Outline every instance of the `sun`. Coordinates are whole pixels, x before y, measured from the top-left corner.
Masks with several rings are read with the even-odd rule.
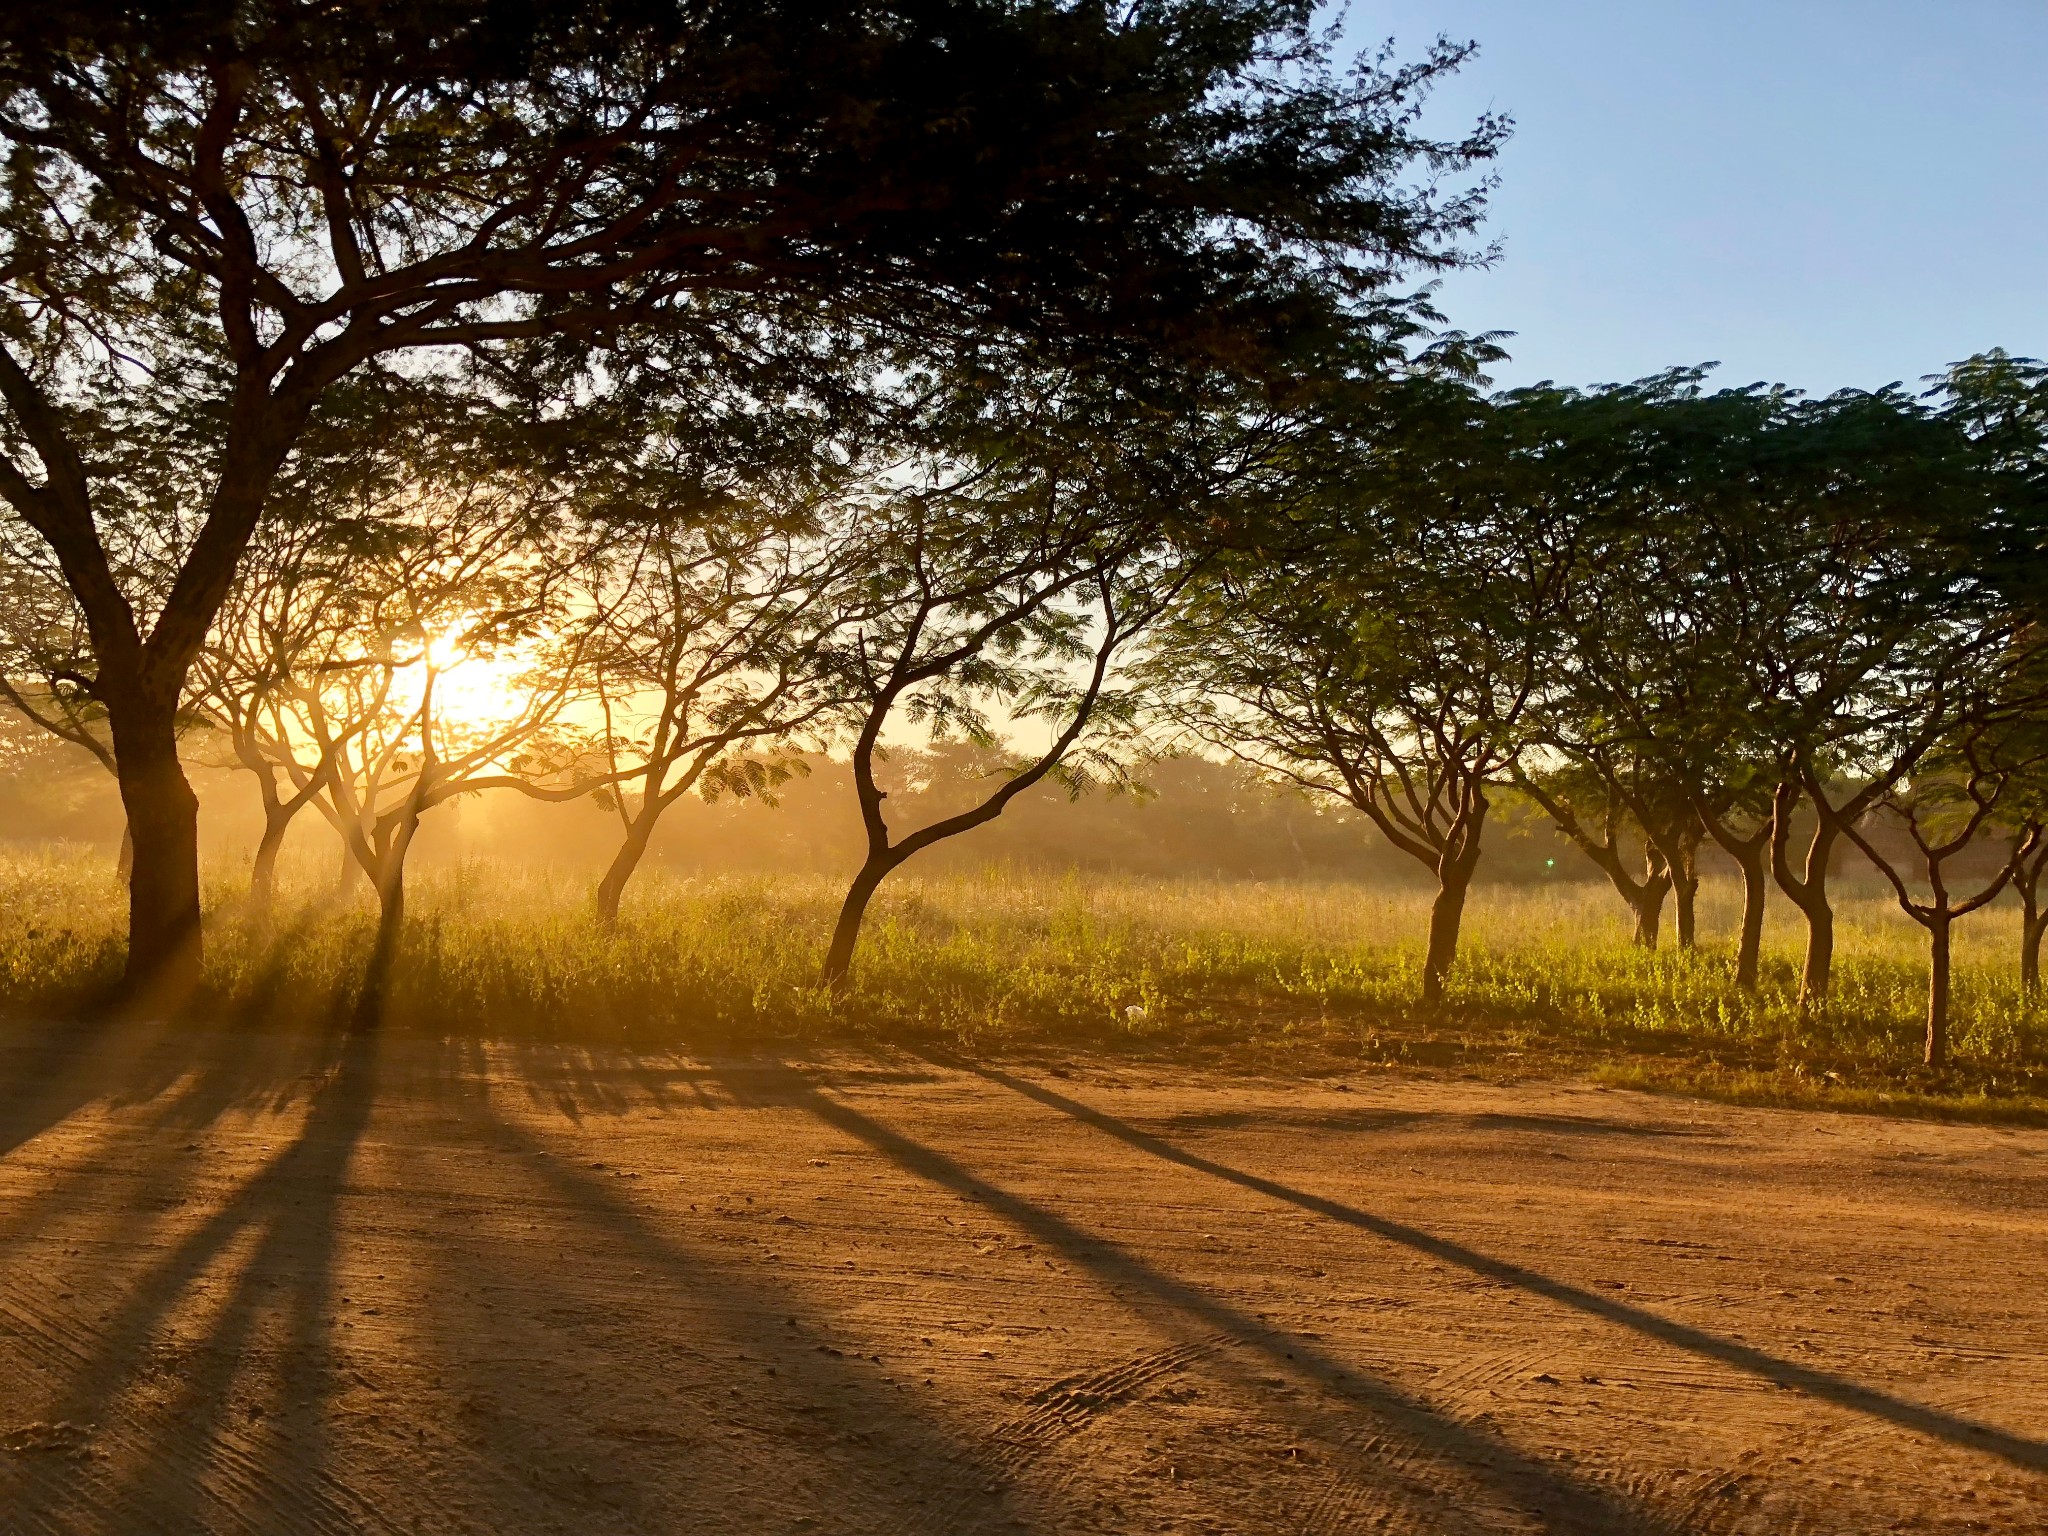
[[[415,701],[423,699],[430,679],[432,688],[432,712],[438,726],[466,734],[483,733],[517,719],[527,710],[529,691],[524,685],[537,659],[525,645],[477,647],[456,628],[430,636],[418,659],[405,668],[400,682]]]

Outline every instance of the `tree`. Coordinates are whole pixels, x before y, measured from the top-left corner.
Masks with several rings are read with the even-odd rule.
[[[1553,766],[1532,768],[1521,758],[1512,765],[1513,781],[1607,878],[1629,907],[1634,921],[1632,941],[1646,950],[1658,947],[1664,901],[1676,893],[1679,947],[1693,947],[1693,900],[1698,880],[1695,856],[1703,829],[1687,795],[1659,772],[1654,758],[1592,735],[1575,740],[1548,730],[1538,740],[1562,759]],[[1631,869],[1630,833],[1640,841],[1640,875]]]
[[[1017,7],[995,1],[660,4],[560,0],[510,7],[438,0],[399,9],[214,4],[119,7],[61,1],[11,10],[0,34],[0,131],[9,149],[0,221],[0,498],[47,543],[83,613],[134,841],[128,973],[177,985],[199,961],[196,802],[179,766],[176,729],[188,673],[327,392],[351,377],[410,379],[533,336],[603,337],[623,325],[659,325],[677,348],[713,357],[820,327],[872,327],[906,355],[1005,332],[1084,353],[1282,371],[1409,266],[1447,264],[1478,213],[1478,192],[1440,197],[1433,176],[1491,155],[1502,125],[1441,145],[1415,133],[1414,100],[1465,53],[1442,45],[1414,66],[1336,75],[1305,0],[1171,0],[1156,6]],[[128,585],[113,552],[122,528],[155,519],[175,524],[160,601]],[[1398,181],[1419,160],[1434,174],[1420,190]]]
[[[1827,891],[1828,865],[1847,828],[1868,812],[1961,717],[1974,668],[2010,634],[2009,608],[1988,576],[1977,529],[2002,494],[1996,475],[1954,422],[1895,389],[1806,400],[1784,390],[1737,390],[1705,395],[1685,387],[1654,405],[1652,427],[1640,435],[1641,535],[1614,554],[1607,575],[1587,585],[1602,632],[1571,679],[1690,792],[1703,829],[1744,868],[1747,898],[1737,975],[1753,979],[1763,907],[1757,845],[1761,837],[1771,877],[1805,916],[1809,932],[1801,995],[1810,1001],[1826,994],[1833,964],[1833,914]]]
[[[379,919],[358,1018],[374,1023],[403,932],[406,859],[426,813],[457,797],[500,788],[551,801],[577,798],[605,781],[587,733],[573,718],[573,707],[589,688],[582,664],[594,618],[569,602],[569,562],[534,533],[533,508],[518,488],[484,484],[413,491],[353,533],[344,581],[324,591],[289,582],[305,606],[287,612],[291,649],[268,652],[260,706],[244,715],[246,740],[291,789],[328,819],[378,895]],[[288,568],[303,577],[309,564],[293,561]]]
[[[1118,662],[1169,606],[1200,557],[1169,531],[1221,502],[1238,473],[1246,434],[1158,411],[1115,394],[1103,401],[1081,380],[1061,377],[1037,392],[1013,382],[1011,398],[984,409],[966,397],[967,419],[944,419],[922,455],[881,477],[872,500],[852,513],[861,579],[823,660],[848,752],[866,850],[836,920],[821,977],[832,988],[846,985],[866,910],[883,881],[918,852],[994,820],[1020,795],[1052,776],[1076,793],[1092,778],[1121,779],[1121,766],[1101,745],[1106,730],[1130,723],[1135,700],[1118,685]],[[1007,772],[968,807],[907,831],[892,827],[876,770],[892,730],[906,726],[1008,751]],[[1019,742],[1022,731],[1042,736],[1041,747]]]
[[[2043,937],[2048,933],[2048,904],[2043,904],[2043,875],[2048,872],[2048,815],[2036,806],[2019,825],[2019,840],[2011,865],[2011,882],[2021,901],[2019,970],[2022,995],[2031,1000],[2039,997],[2041,990],[2040,962]]]
[[[378,593],[396,538],[412,539],[370,519],[307,518],[259,529],[240,576],[193,668],[194,710],[227,745],[232,765],[253,775],[257,785],[265,824],[252,858],[248,910],[258,921],[268,917],[274,904],[277,860],[295,817],[326,791],[357,731],[371,728],[375,710],[363,711],[341,728],[311,735],[299,715],[358,663],[364,628],[378,623]],[[333,712],[323,707],[318,720],[328,722]]]
[[[1528,423],[1453,383],[1427,377],[1370,404],[1313,450],[1290,512],[1274,524],[1291,543],[1282,555],[1255,543],[1216,562],[1154,644],[1147,670],[1173,719],[1196,736],[1287,783],[1342,801],[1365,815],[1395,848],[1429,868],[1438,884],[1422,971],[1421,1000],[1436,1004],[1452,964],[1494,784],[1504,776],[1525,746],[1524,724],[1555,663],[1555,634],[1567,601],[1577,518],[1568,500],[1530,492],[1539,446],[1522,435]]]
[[[821,724],[837,701],[820,655],[844,620],[850,553],[807,528],[692,528],[671,523],[637,531],[597,570],[587,602],[598,617],[587,655],[593,693],[603,714],[602,749],[610,787],[596,792],[620,817],[622,841],[594,894],[600,922],[616,924],[622,891],[643,858],[662,813],[693,790],[746,795],[766,793],[800,765],[801,759],[758,754]]]
[[[1865,820],[1847,828],[1847,836],[1890,883],[1902,910],[1928,932],[1930,967],[1923,1061],[1935,1069],[1947,1065],[1951,986],[1951,934],[1955,922],[1995,901],[2019,868],[2034,862],[2045,833],[2038,821],[2024,824],[2010,845],[2001,851],[1995,872],[1967,896],[1951,890],[1950,866],[1960,857],[1980,850],[2015,779],[2037,767],[2039,758],[2028,759],[2030,733],[1978,722],[1968,723],[1951,739],[1923,756],[1912,780],[1889,788]],[[1873,822],[1889,820],[1908,836],[1919,869],[1888,853],[1872,838]],[[1908,879],[1915,874],[1925,882],[1927,896],[1918,897]]]
[[[1872,506],[1848,517],[1830,506],[1827,521],[1808,527],[1800,566],[1806,587],[1789,626],[1775,634],[1769,649],[1788,720],[1782,780],[1774,792],[1771,843],[1774,877],[1807,917],[1810,935],[1801,991],[1806,1000],[1826,996],[1831,978],[1833,921],[1825,884],[1833,845],[1913,774],[1921,759],[1977,709],[1984,672],[2012,639],[2015,618],[1975,557],[1970,529],[1989,500],[1966,447],[1945,426],[1882,396],[1856,400],[1827,427],[1850,429],[1840,462],[1846,476],[1852,452],[1863,454],[1857,476],[1874,493]],[[1796,869],[1789,851],[1801,802],[1814,820],[1804,856]]]

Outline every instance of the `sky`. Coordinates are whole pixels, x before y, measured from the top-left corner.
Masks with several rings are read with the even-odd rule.
[[[1515,118],[1485,236],[1502,246],[1496,266],[1445,278],[1438,303],[1460,329],[1516,331],[1494,379],[1508,387],[1547,378],[1578,385],[1639,377],[1671,365],[1719,361],[1718,383],[1783,382],[1816,392],[1916,380],[1951,361],[1991,347],[2048,358],[2048,0],[1353,0],[1345,26],[1353,45],[1390,38],[1411,58],[1439,33],[1480,42],[1481,54],[1435,96],[1427,123],[1447,135],[1487,108]]]

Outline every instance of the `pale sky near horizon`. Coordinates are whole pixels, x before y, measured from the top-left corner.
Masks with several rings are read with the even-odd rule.
[[[1511,361],[1493,371],[1502,386],[1548,378],[1579,384],[1639,377],[1667,366],[1719,360],[1718,382],[1781,381],[1815,391],[1916,380],[1950,361],[1993,346],[2048,358],[2048,0],[1353,0],[1345,26],[1353,45],[1394,37],[1400,57],[1414,57],[1437,33],[1479,41],[1481,54],[1435,96],[1429,123],[1444,134],[1488,107],[1515,118],[1485,236],[1503,245],[1494,268],[1447,277],[1438,303],[1465,330],[1511,329]]]

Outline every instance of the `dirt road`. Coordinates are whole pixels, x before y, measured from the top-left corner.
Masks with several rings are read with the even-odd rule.
[[[1729,1109],[1591,1088],[1362,1076],[1345,1085],[1212,1076],[1097,1061],[973,1068],[905,1056],[739,1064],[497,1047],[96,1033],[71,1027],[0,1049],[0,1532],[908,1532],[2048,1532],[2048,1133]]]

